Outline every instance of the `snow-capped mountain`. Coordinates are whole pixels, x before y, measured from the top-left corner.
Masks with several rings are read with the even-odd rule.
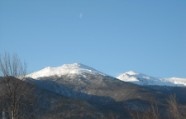
[[[168,82],[178,86],[186,86],[186,78],[181,78],[174,77],[170,78],[162,78],[161,81]]]
[[[113,99],[119,101],[126,99],[129,99],[135,97],[137,98],[139,93],[135,93],[138,91],[139,87],[135,85],[118,80],[114,77],[104,74],[88,66],[81,64],[75,63],[73,64],[66,64],[62,66],[58,67],[48,67],[41,70],[28,75],[26,79],[25,80],[43,89],[51,91],[64,96],[76,98],[85,98],[87,99],[92,98],[96,98],[97,100],[97,96],[108,97],[110,98],[103,99],[104,104],[108,101],[113,101]],[[133,95],[129,95],[132,93],[133,91]],[[130,89],[130,94],[128,93],[129,91]]]
[[[170,78],[158,78],[150,76],[140,73],[138,73],[133,71],[130,71],[126,72],[122,74],[117,77],[118,79],[123,81],[128,82],[134,83],[140,85],[151,85],[166,86],[186,86],[186,79],[182,78],[174,78],[176,77]]]
[[[78,83],[81,81],[77,82],[77,79],[83,79],[82,78],[89,79],[93,79],[89,77],[91,76],[89,75],[94,76],[98,75],[105,76],[109,76],[95,69],[90,67],[83,64],[77,63],[73,63],[75,64],[65,64],[61,66],[57,67],[47,67],[39,71],[32,73],[26,76],[35,79],[40,79],[40,78],[56,76],[59,77],[65,76],[70,77],[74,80],[72,81]],[[168,86],[186,86],[186,79],[182,78],[175,78],[177,77],[169,78],[158,78],[150,76],[140,73],[132,71],[128,71],[118,76],[117,79],[118,79],[125,82],[129,82],[140,85],[149,85]],[[78,76],[81,76],[81,78],[80,77]],[[88,76],[89,78],[86,77]],[[113,76],[112,78],[114,78]]]
[[[92,99],[101,101],[101,103],[108,103],[114,101],[112,100],[121,101],[133,99],[140,99],[146,97],[150,97],[154,96],[159,95],[159,94],[155,92],[153,94],[152,90],[149,90],[149,87],[145,88],[138,85],[146,85],[173,86],[177,86],[178,84],[179,83],[175,84],[175,79],[165,79],[167,78],[161,79],[153,77],[143,74],[131,71],[125,73],[119,76],[118,75],[118,79],[102,73],[88,66],[81,64],[76,63],[72,64],[65,64],[61,66],[57,67],[48,67],[41,70],[28,75],[26,79],[25,80],[41,88],[64,96],[81,99],[92,100]],[[178,86],[184,85],[181,81],[183,80],[179,79],[181,85]],[[139,84],[135,85],[127,82],[131,82],[137,84]],[[104,98],[100,99],[96,98],[100,96]],[[177,82],[179,80],[177,79],[176,79]]]
[[[161,81],[157,78],[145,75],[146,74],[138,73],[133,71],[129,71],[127,72],[126,72],[118,76],[117,78],[123,81],[130,82],[141,85],[154,85],[152,84],[156,85],[160,84]]]
[[[48,67],[41,70],[28,75],[25,81],[32,84],[42,90],[51,93],[58,94],[55,96],[60,96],[60,100],[64,97],[71,100],[74,99],[78,99],[78,104],[82,100],[94,105],[99,111],[106,108],[107,109],[119,111],[123,114],[123,110],[127,110],[131,109],[132,111],[140,109],[141,106],[147,107],[149,103],[153,100],[157,100],[158,104],[162,105],[164,101],[169,95],[173,94],[177,94],[179,100],[186,101],[185,87],[165,87],[161,85],[175,86],[179,84],[184,84],[182,79],[176,78],[166,78],[162,79],[150,76],[132,71],[127,72],[118,76],[118,79],[102,73],[88,66],[81,64],[75,63],[73,64],[67,64],[57,67]],[[71,102],[66,103],[67,102],[62,101],[62,103],[57,102],[52,100],[50,104],[46,103],[43,103],[43,100],[48,102],[49,98],[47,93],[46,95],[41,101],[43,105],[49,104],[49,107],[55,103],[55,107],[60,110],[63,109],[58,107],[63,103],[64,110],[68,109],[66,105],[67,104],[71,105]],[[138,86],[141,85],[160,85],[163,87],[151,86]],[[38,93],[40,97],[44,93]],[[71,110],[74,105],[73,105],[68,108]],[[127,83],[131,81],[133,83]],[[52,98],[55,95],[51,95]],[[139,108],[137,107],[139,104]],[[87,110],[87,108],[84,109]]]
[[[47,67],[41,70],[28,75],[26,76],[28,77],[32,77],[30,78],[36,79],[44,77],[58,76],[59,77],[65,75],[71,75],[76,74],[80,75],[81,73],[83,76],[83,73],[95,74],[99,74],[104,75],[104,74],[98,71],[93,68],[90,67],[83,64],[77,63],[73,63],[75,64],[65,64],[61,66],[57,67]]]

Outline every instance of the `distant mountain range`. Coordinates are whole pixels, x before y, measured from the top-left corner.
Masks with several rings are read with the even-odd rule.
[[[37,71],[26,76],[35,79],[39,79],[45,77],[57,76],[58,77],[65,76],[69,76],[80,75],[84,77],[86,77],[85,73],[88,74],[98,75],[107,76],[109,76],[95,69],[90,67],[83,64],[77,63],[73,63],[75,64],[65,64],[61,66],[57,67],[47,67],[39,71]],[[186,78],[179,78],[175,77],[169,78],[158,78],[139,73],[133,71],[129,71],[124,73],[123,73],[120,75],[116,77],[116,78],[122,81],[127,82],[128,82],[140,85],[146,85],[163,86],[186,86]]]
[[[132,71],[126,72],[122,74],[117,77],[113,77],[88,66],[77,63],[72,64],[65,64],[61,66],[57,67],[47,67],[45,68],[27,75],[23,81],[16,79],[10,81],[17,81],[16,85],[21,87],[25,84],[26,89],[31,89],[31,91],[27,93],[27,97],[25,97],[25,101],[33,98],[30,97],[34,97],[34,101],[33,105],[30,105],[30,102],[27,102],[23,112],[28,113],[29,116],[31,110],[35,117],[31,117],[27,119],[31,119],[74,119],[134,119],[132,114],[138,112],[139,114],[143,113],[146,114],[146,110],[152,109],[152,104],[155,104],[160,112],[161,119],[168,119],[170,114],[169,110],[169,106],[166,102],[170,95],[175,95],[180,108],[183,113],[186,109],[186,87],[185,83],[186,79],[178,78],[157,78],[153,77],[140,73]],[[6,104],[9,100],[2,98],[4,93],[2,92],[6,92],[5,84],[3,78],[4,77],[0,77],[0,110],[3,110],[4,108],[3,104]],[[22,90],[20,89],[20,95]]]
[[[117,78],[123,81],[128,82],[129,82],[140,85],[150,85],[165,86],[186,86],[186,78],[178,78],[174,77],[170,78],[158,78],[150,76],[140,73],[138,73],[133,71],[130,71],[126,72],[118,76]]]
[[[87,99],[92,98],[90,99],[95,98],[97,97],[91,97],[93,96],[112,97],[109,99],[110,98],[103,99],[104,103],[106,100],[111,101],[112,99],[117,100],[122,100],[130,98],[129,94],[127,90],[131,90],[131,92],[134,91],[137,95],[136,91],[138,91],[138,90],[135,85],[121,81],[115,78],[105,74],[90,67],[82,64],[76,63],[73,64],[66,64],[62,66],[56,67],[48,67],[41,70],[28,75],[27,74],[28,80],[27,78],[28,81],[37,85],[43,88],[56,93],[70,97],[87,98]],[[113,93],[113,92],[117,92],[118,93]]]
[[[62,114],[65,112],[60,110],[62,109],[66,110],[64,100],[61,100],[61,96],[69,102],[67,108],[68,109],[73,109],[71,103],[78,106],[77,110],[74,110],[74,113],[83,115],[83,117],[78,118],[75,116],[76,119],[82,119],[86,118],[95,119],[99,118],[108,119],[113,119],[113,115],[115,119],[132,119],[129,112],[137,111],[141,111],[142,108],[149,108],[154,101],[161,109],[162,114],[160,115],[164,118],[169,118],[163,113],[169,113],[166,109],[168,108],[166,103],[167,99],[170,95],[176,94],[176,98],[177,98],[180,104],[186,104],[186,89],[185,85],[186,79],[176,78],[157,78],[153,77],[140,73],[132,71],[126,72],[122,74],[117,77],[113,77],[88,66],[77,63],[72,64],[65,64],[61,66],[57,67],[47,67],[39,71],[37,71],[27,75],[25,81],[36,87],[46,92],[44,97],[42,93],[39,93],[39,97],[43,97],[41,102],[45,102],[47,105],[51,105],[49,112],[46,112],[43,115],[52,113],[60,115],[54,118],[60,119]],[[74,100],[79,100],[84,108],[83,113],[79,113],[79,108],[79,104],[74,102]],[[58,102],[54,105],[52,101],[59,98]],[[89,117],[86,117],[86,113],[90,114]],[[56,106],[60,103],[64,105]],[[44,110],[48,111],[48,107]],[[52,95],[56,96],[54,99]],[[68,113],[72,114],[69,110]],[[68,116],[65,117],[69,119]]]

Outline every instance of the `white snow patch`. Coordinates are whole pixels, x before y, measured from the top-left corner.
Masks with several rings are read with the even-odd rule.
[[[39,71],[32,73],[26,76],[29,77],[33,78],[35,79],[43,77],[58,76],[66,75],[79,74],[85,73],[98,74],[104,75],[104,74],[88,66],[78,63],[73,63],[75,64],[65,64],[61,66],[57,67],[47,67]]]
[[[130,71],[126,72],[122,74],[117,77],[118,79],[126,82],[130,82],[140,85],[152,85],[167,86],[186,86],[186,78],[179,78],[175,77],[169,78],[158,78],[146,75],[145,74],[139,73],[133,71]]]

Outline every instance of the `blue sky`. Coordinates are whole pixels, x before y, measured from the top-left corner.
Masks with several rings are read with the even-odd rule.
[[[57,66],[68,63],[78,62],[95,68],[103,72],[114,76],[126,71],[131,70],[148,74],[153,76],[162,77],[170,77],[174,76],[179,77],[186,77],[186,6],[186,0],[30,0],[0,0],[0,52],[3,53],[4,51],[18,54],[20,58],[26,62],[28,67],[28,72],[36,71],[47,66]]]

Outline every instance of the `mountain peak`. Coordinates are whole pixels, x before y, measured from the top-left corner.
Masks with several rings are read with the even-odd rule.
[[[140,74],[134,71],[128,71],[123,74],[128,75],[137,75]]]
[[[186,79],[182,78],[175,78],[177,77],[169,78],[158,78],[146,75],[142,73],[138,73],[133,71],[129,71],[127,72],[126,72],[122,74],[117,77],[118,79],[126,82],[130,82],[140,85],[157,85],[161,86],[159,85],[164,86],[186,86]]]
[[[140,85],[156,85],[160,83],[160,80],[157,78],[153,77],[140,73],[135,72],[133,71],[130,71],[126,72],[118,76],[117,78],[120,80],[128,82],[132,82]]]
[[[79,69],[77,68],[81,69],[79,68],[83,69],[94,70],[96,70],[86,65],[79,63],[74,63],[72,64],[65,64],[60,67],[62,68],[66,68],[75,69]]]
[[[47,67],[41,70],[28,75],[26,76],[29,77],[33,78],[35,79],[43,77],[58,76],[66,75],[69,74],[67,75],[78,74],[86,73],[97,74],[102,74],[102,73],[90,67],[80,63],[74,63],[72,64],[65,64],[61,66],[57,67]]]

